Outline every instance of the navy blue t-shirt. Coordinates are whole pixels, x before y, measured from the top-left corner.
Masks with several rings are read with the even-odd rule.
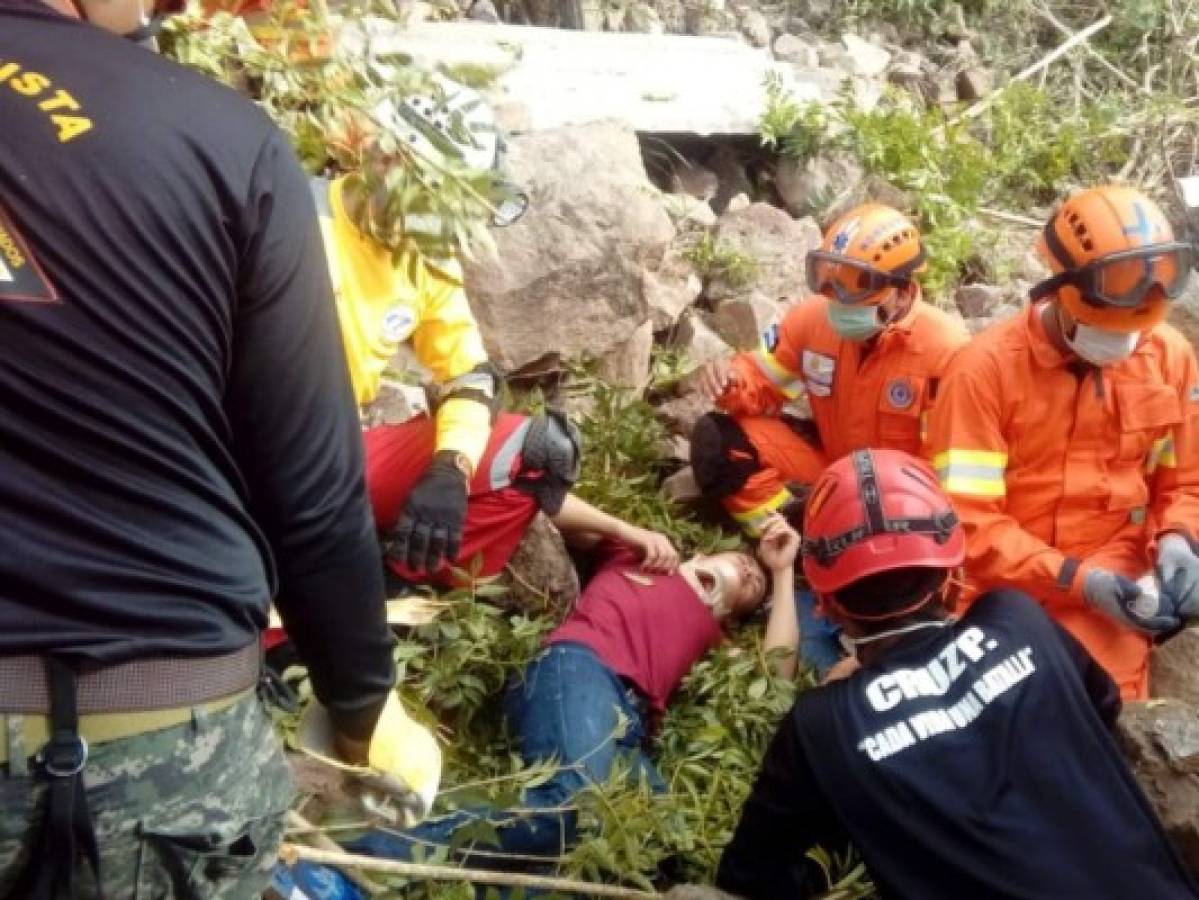
[[[882,896],[891,900],[1080,900],[1146,898],[1169,900],[1199,896],[1109,733],[1121,706],[1115,684],[1083,648],[1023,593],[1002,590],[981,598],[960,621],[942,630],[914,632],[877,661],[849,678],[801,695],[774,738],[717,876],[720,888],[751,898],[803,898],[827,890],[821,870],[804,855],[815,844],[837,852],[851,842],[857,847]]]
[[[216,655],[256,641],[273,597],[325,703],[347,711],[377,702],[392,686],[391,638],[385,623],[379,555],[365,492],[360,431],[342,350],[318,224],[306,178],[285,138],[254,104],[216,83],[117,36],[61,15],[36,0],[0,0],[0,528],[0,654],[58,652],[103,665],[136,657]]]

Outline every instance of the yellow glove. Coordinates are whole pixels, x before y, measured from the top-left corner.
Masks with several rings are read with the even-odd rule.
[[[367,766],[351,765],[338,758],[335,751],[335,730],[327,710],[317,701],[312,701],[302,714],[297,732],[298,749],[308,756],[335,767],[383,793],[398,803],[400,824],[408,828],[428,815],[438,790],[442,764],[441,750],[431,732],[411,718],[403,708],[397,693],[393,691],[389,696],[375,726],[369,745]]]

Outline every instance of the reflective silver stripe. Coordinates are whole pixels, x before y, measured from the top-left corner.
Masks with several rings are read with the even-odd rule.
[[[329,194],[330,190],[330,182],[325,179],[319,178],[311,178],[309,181],[311,191],[313,195],[319,217],[328,219],[332,219],[332,212]]]
[[[493,458],[489,474],[490,486],[492,490],[498,490],[511,484],[511,471],[516,457],[523,446],[525,438],[531,424],[531,420],[526,420],[509,436]]]
[[[951,463],[948,465],[937,469],[937,473],[943,481],[952,478],[960,478],[979,479],[991,481],[996,480],[1003,481],[1006,470],[1002,467],[959,463]]]
[[[485,372],[478,372],[472,371],[451,379],[444,383],[440,389],[443,394],[449,394],[455,391],[467,389],[479,391],[489,398],[495,398],[495,380],[493,376]]]

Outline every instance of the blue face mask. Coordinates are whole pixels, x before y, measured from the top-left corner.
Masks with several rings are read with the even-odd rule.
[[[875,305],[851,305],[830,301],[827,306],[829,323],[839,336],[847,340],[855,342],[865,341],[877,335],[883,327],[879,320],[879,307]]]

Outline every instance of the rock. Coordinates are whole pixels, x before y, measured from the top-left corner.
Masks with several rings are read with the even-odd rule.
[[[732,355],[732,350],[703,320],[693,309],[682,317],[678,326],[673,344],[684,351],[688,360],[693,366],[698,367],[712,360],[726,357]]]
[[[665,34],[665,27],[656,9],[647,2],[638,2],[631,5],[626,13],[624,25],[626,31],[635,33],[654,34]]]
[[[1199,708],[1174,700],[1152,700],[1147,702],[1126,703],[1118,724],[1119,739],[1133,772],[1157,813],[1182,860],[1192,873],[1199,873]]]
[[[597,365],[597,374],[605,381],[615,386],[627,388],[639,397],[650,381],[650,360],[653,343],[653,322],[647,320],[639,326],[626,341],[598,358]]]
[[[687,464],[690,459],[690,442],[688,438],[679,434],[672,434],[654,444],[658,457],[669,462]]]
[[[659,268],[655,269],[647,268],[642,274],[642,288],[650,312],[652,331],[662,331],[677,323],[682,313],[699,299],[703,286],[694,266],[676,247],[672,247],[665,256]],[[702,208],[711,210],[705,203]]]
[[[779,303],[756,295],[745,299],[731,299],[720,302],[709,318],[713,330],[726,342],[737,350],[755,349],[760,344],[762,335],[769,326],[781,320],[783,312]]]
[[[1151,669],[1150,686],[1153,697],[1183,701],[1199,709],[1199,626],[1190,626],[1167,642],[1156,647],[1151,655]]]
[[[747,209],[751,204],[749,197],[746,193],[738,193],[730,199],[726,208],[726,212],[738,212]]]
[[[1167,321],[1181,331],[1194,347],[1199,348],[1199,292],[1193,284],[1184,296],[1171,304]],[[1199,282],[1199,278],[1193,278],[1193,281]]]
[[[684,33],[685,26],[684,22],[685,8],[683,0],[656,0],[655,5],[666,33],[673,34],[679,34]]]
[[[683,393],[658,405],[655,410],[658,417],[673,435],[689,438],[698,419],[713,409],[712,404],[689,386],[694,377],[685,380],[679,388]]]
[[[916,93],[921,92],[921,84],[931,66],[928,62],[920,53],[904,50],[895,54],[887,69],[886,79],[890,83]]]
[[[1008,293],[1005,289],[996,286],[983,284],[969,284],[958,287],[954,297],[958,310],[965,319],[978,318],[991,315],[994,309],[1001,305]]]
[[[689,465],[665,479],[662,484],[662,492],[665,497],[675,503],[683,504],[695,502],[701,499],[703,495],[697,483],[692,469]],[[699,898],[699,894],[676,895],[679,896],[693,896]],[[673,890],[668,896],[676,896]]]
[[[404,55],[421,68],[485,67],[499,71],[494,92],[521,101],[528,107],[532,130],[540,131],[616,119],[638,132],[757,136],[766,102],[763,80],[770,74],[778,77],[786,90],[799,100],[828,101],[833,96],[821,82],[741,40],[713,39],[699,41],[676,34],[602,33],[559,27],[534,28],[476,22],[428,22],[408,28],[380,17],[351,17],[338,40],[348,53],[360,57],[369,41],[371,53],[379,57]],[[664,14],[657,0],[631,0],[619,3],[581,0],[583,19],[588,28],[601,24],[603,9],[614,10],[615,27],[624,27],[629,4],[647,2]],[[712,8],[711,0],[693,0],[706,34],[736,27],[732,14]],[[550,17],[539,24],[562,24],[559,5],[548,0],[532,0],[527,4],[507,4],[515,16],[528,9],[528,18]]]
[[[508,597],[513,607],[527,614],[550,617],[556,621],[562,618],[578,597],[580,588],[578,577],[561,535],[549,519],[542,513],[538,513],[522,539],[506,568],[510,589]]]
[[[671,888],[664,896],[673,900],[738,900],[735,896],[711,887],[686,884],[688,885],[677,885]]]
[[[978,100],[992,92],[994,85],[994,76],[990,70],[980,67],[970,67],[959,72],[955,80],[957,98],[964,101]]]
[[[710,229],[716,223],[716,215],[709,203],[699,200],[688,194],[663,194],[662,198],[664,207],[676,225],[681,229],[689,228]]]
[[[718,179],[718,187],[716,193],[711,199],[712,208],[718,213],[725,211],[731,200],[739,194],[748,194],[752,192],[752,186],[746,174],[742,160],[736,149],[725,143],[719,143],[706,162],[707,167],[715,173]]]
[[[645,267],[659,265],[676,231],[645,174],[638,143],[632,130],[612,122],[521,135],[512,140],[505,167],[516,183],[524,185],[532,200],[528,211],[517,223],[494,232],[497,253],[465,260],[467,292],[493,362],[504,371],[516,371],[548,356],[602,355],[626,342],[650,316],[643,287]]]
[[[527,133],[532,130],[532,121],[531,112],[527,104],[515,99],[506,98],[497,101],[493,105],[497,128],[504,134],[509,136]]]
[[[682,160],[673,169],[670,176],[670,191],[674,194],[683,194],[699,200],[707,202],[716,196],[719,186],[719,178],[713,170],[687,160]]]
[[[878,175],[870,174],[840,196],[830,205],[821,218],[822,227],[826,227],[856,206],[869,202],[881,203],[908,213],[912,212],[914,205],[911,195],[891,184]]]
[[[753,47],[766,47],[770,45],[771,35],[770,26],[764,14],[758,10],[750,8],[743,15],[740,22],[740,29]]]
[[[777,60],[788,63],[794,66],[807,69],[817,68],[820,64],[820,59],[818,50],[812,43],[792,34],[781,34],[775,40],[773,46],[774,55]]]
[[[846,70],[853,74],[863,75],[869,77],[877,77],[882,75],[891,59],[891,54],[883,48],[868,42],[852,34],[844,34],[841,39],[845,49],[849,64]]]
[[[788,158],[780,159],[775,172],[775,185],[781,199],[789,212],[794,216],[818,215],[844,193],[858,184],[864,176],[864,171],[851,154],[842,153],[831,156],[818,156],[803,162]]]
[[[499,14],[491,0],[475,0],[470,9],[469,14],[469,18],[473,20],[492,23],[497,23],[501,20]]]
[[[805,285],[804,274],[806,253],[820,245],[820,232],[812,218],[794,220],[785,211],[766,203],[754,203],[744,209],[727,213],[719,218],[714,232],[718,245],[742,254],[754,261],[754,271],[749,284],[733,284],[718,276],[707,283],[706,292],[709,299],[716,300],[755,294],[774,301],[803,294]]]
[[[967,331],[972,335],[977,334],[993,324],[1020,313],[1022,308],[1016,304],[1008,303],[1002,303],[992,309],[989,315],[973,318],[965,317],[964,321]]]
[[[957,102],[958,98],[955,76],[940,72],[929,76],[921,84],[921,91],[927,104],[931,106],[948,105]]]
[[[400,424],[429,411],[429,403],[425,389],[419,385],[407,384],[386,377],[382,383],[376,400],[366,409],[363,423],[365,427]]]

